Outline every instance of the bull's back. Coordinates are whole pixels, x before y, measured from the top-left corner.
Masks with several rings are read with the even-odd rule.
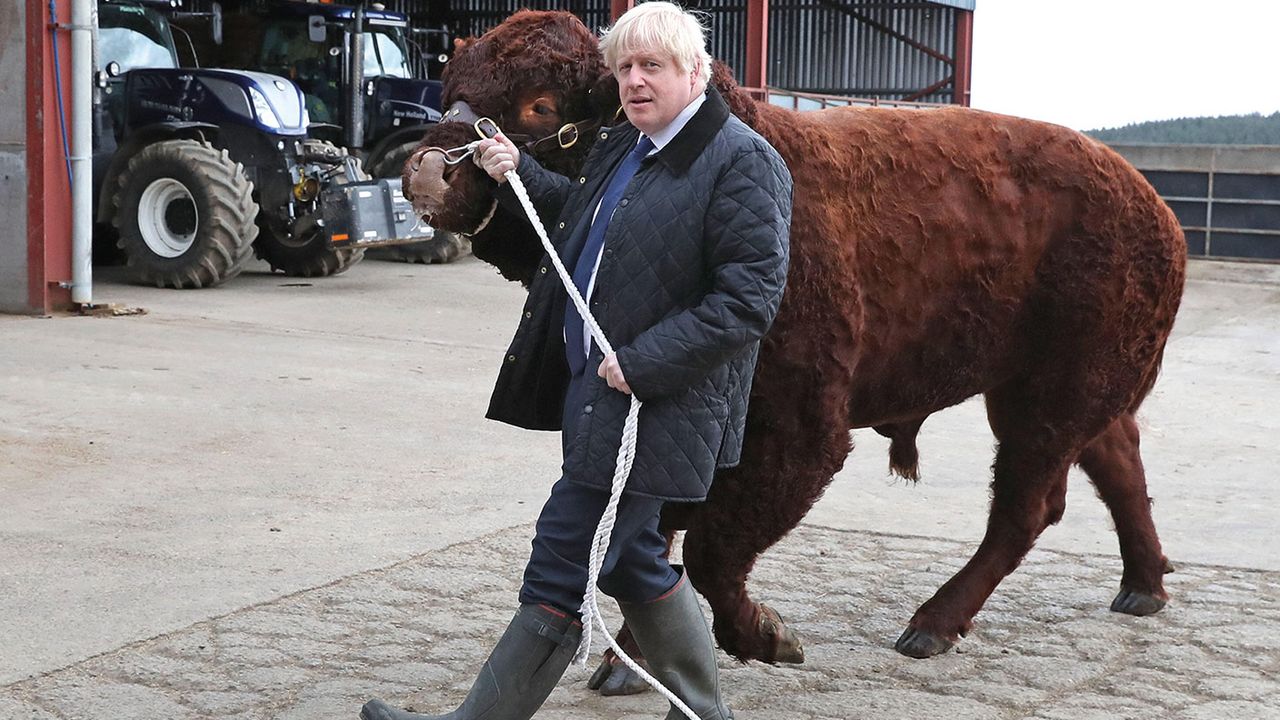
[[[805,113],[762,107],[759,128],[787,160],[796,184],[792,239],[793,273],[778,323],[822,326],[855,360],[838,368],[850,373],[856,424],[874,424],[941,409],[998,384],[1025,369],[1041,335],[1054,329],[1041,326],[1068,305],[1085,314],[1106,313],[1123,307],[1137,319],[1141,315],[1167,333],[1181,288],[1185,247],[1175,220],[1142,177],[1109,149],[1067,128],[967,109],[901,110],[851,108]]]

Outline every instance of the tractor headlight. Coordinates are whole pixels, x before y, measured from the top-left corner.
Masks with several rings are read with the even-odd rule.
[[[277,115],[263,94],[255,88],[250,88],[249,93],[255,113],[259,121],[268,126],[274,128],[280,128],[282,125]]]

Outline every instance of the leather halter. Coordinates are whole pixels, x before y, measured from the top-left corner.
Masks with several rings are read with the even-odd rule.
[[[521,149],[530,152],[535,152],[542,146],[554,141],[561,150],[567,150],[575,145],[584,132],[592,132],[603,124],[597,118],[588,118],[577,122],[564,124],[553,134],[536,139],[527,134],[507,133],[507,137]],[[465,101],[460,100],[453,103],[442,116],[439,122],[464,122],[475,126],[481,119]],[[477,131],[482,137],[486,136],[477,126]]]

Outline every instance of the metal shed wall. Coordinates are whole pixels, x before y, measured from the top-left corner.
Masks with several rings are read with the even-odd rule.
[[[769,4],[769,51],[768,86],[806,92],[897,100],[967,104],[969,47],[968,42],[973,0],[926,2],[918,0],[775,0]],[[521,8],[567,10],[579,16],[589,28],[597,29],[610,23],[610,0],[384,0],[389,9],[409,14],[420,26],[445,27],[458,37],[481,34]],[[708,14],[711,30],[710,53],[735,69],[739,82],[745,82],[747,6],[743,0],[690,0],[685,4]]]

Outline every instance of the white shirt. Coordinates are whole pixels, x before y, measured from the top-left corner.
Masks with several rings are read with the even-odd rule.
[[[648,155],[652,155],[661,150],[675,138],[702,105],[706,98],[705,93],[700,93],[665,127],[651,135],[650,139],[655,147]],[[594,290],[596,276],[604,249],[602,245],[597,255],[584,299],[589,302]],[[592,339],[589,327],[584,318],[583,329],[584,343],[583,347],[584,355],[589,356],[592,344]],[[593,223],[599,208],[598,203],[593,213]],[[642,134],[637,140],[637,146],[644,135]]]

